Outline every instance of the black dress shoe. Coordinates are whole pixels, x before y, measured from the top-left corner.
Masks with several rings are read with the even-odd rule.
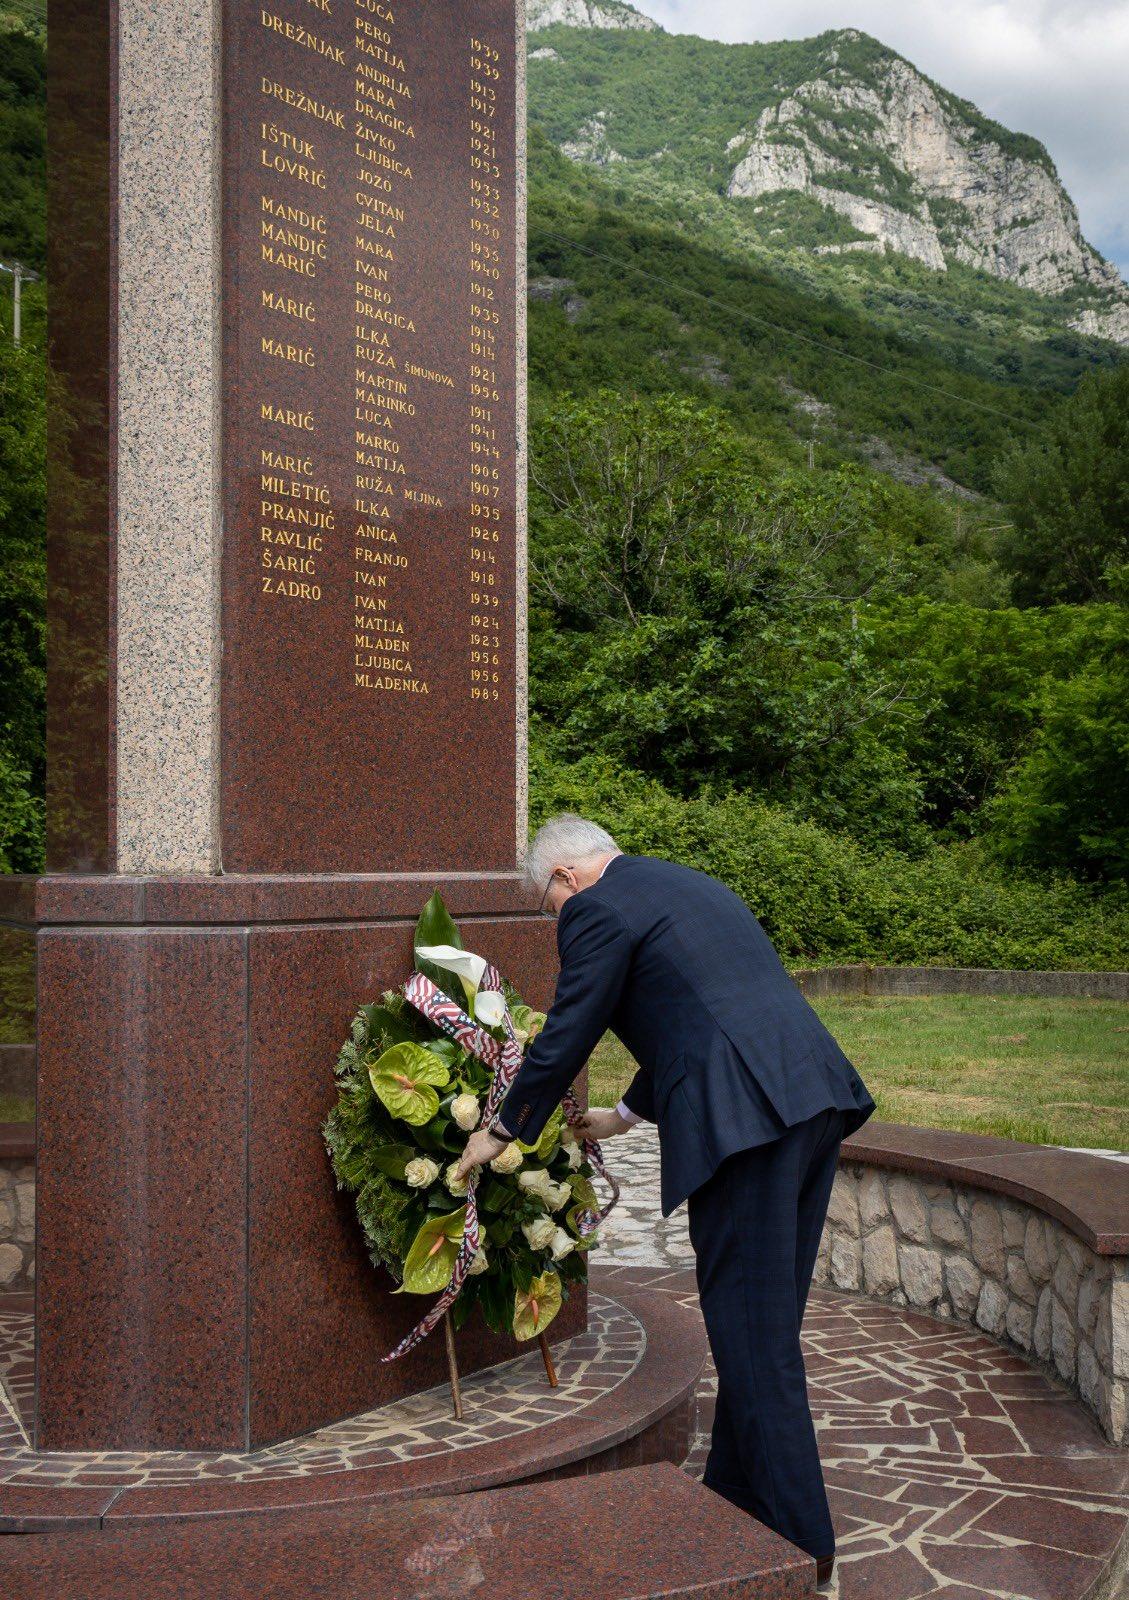
[[[834,1570],[835,1556],[833,1555],[818,1559],[816,1565],[816,1588],[822,1588],[830,1583]]]

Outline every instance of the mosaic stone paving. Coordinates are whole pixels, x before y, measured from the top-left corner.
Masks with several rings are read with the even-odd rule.
[[[212,1479],[250,1481],[328,1473],[418,1459],[428,1455],[492,1442],[575,1414],[617,1388],[637,1367],[647,1345],[643,1327],[628,1310],[602,1293],[589,1294],[589,1331],[553,1349],[560,1387],[549,1388],[539,1350],[462,1379],[464,1420],[454,1421],[446,1384],[252,1454],[172,1452],[32,1453],[19,1423],[11,1393],[0,1408],[0,1484],[79,1486],[97,1484],[169,1486]],[[8,1371],[23,1372],[31,1339],[31,1309],[0,1312],[0,1345]]]

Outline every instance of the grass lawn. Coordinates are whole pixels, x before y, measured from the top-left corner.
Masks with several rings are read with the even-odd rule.
[[[884,1120],[994,1134],[1033,1143],[1129,1149],[1129,1003],[999,997],[942,996],[925,998],[824,998],[814,1007],[856,1066],[878,1104],[877,1115]],[[594,1054],[590,1070],[590,1092],[594,1104],[615,1104],[633,1073],[633,1061],[610,1034]]]
[[[16,1122],[34,1119],[34,1099],[12,1094],[0,1093],[0,1122]]]

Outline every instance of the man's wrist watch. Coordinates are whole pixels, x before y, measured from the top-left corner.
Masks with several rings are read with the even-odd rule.
[[[486,1131],[494,1138],[506,1144],[512,1143],[517,1136],[510,1133],[502,1127],[496,1115]]]

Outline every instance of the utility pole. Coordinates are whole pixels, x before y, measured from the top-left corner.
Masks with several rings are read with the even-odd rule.
[[[809,439],[807,446],[807,463],[809,470],[813,470],[815,463],[815,443],[814,439]]]
[[[0,261],[0,270],[12,273],[13,283],[13,344],[18,347],[21,342],[21,288],[23,282],[38,281],[39,275],[29,270],[19,261]]]

